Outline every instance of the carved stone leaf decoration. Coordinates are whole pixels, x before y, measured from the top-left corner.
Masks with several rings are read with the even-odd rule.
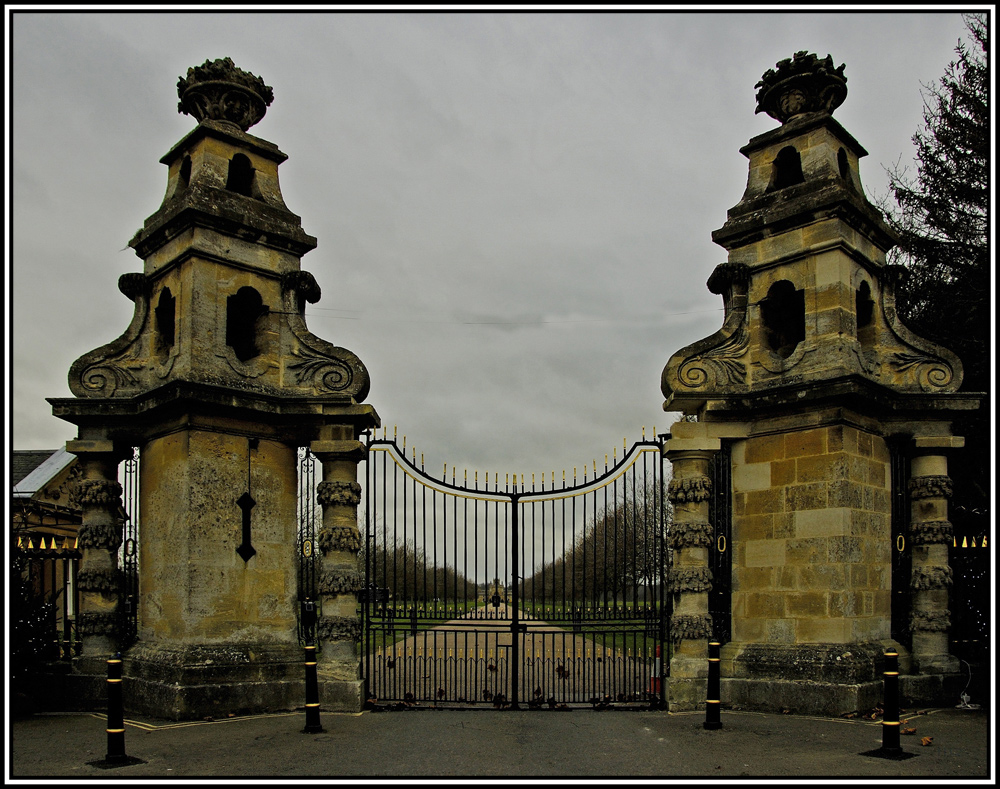
[[[954,375],[952,368],[942,359],[924,354],[900,352],[896,352],[893,356],[891,363],[897,371],[904,372],[913,369],[920,387],[924,391],[936,391],[945,388],[952,382]]]
[[[362,361],[349,350],[332,344],[311,333],[306,326],[303,309],[305,302],[314,303],[320,299],[320,289],[313,276],[305,271],[288,272],[282,279],[282,290],[283,308],[296,343],[286,356],[283,364],[285,373],[294,385],[313,389],[319,393],[341,393],[350,395],[358,402],[362,402],[367,395],[370,385],[368,373]]]
[[[142,356],[139,340],[150,311],[147,277],[140,273],[128,273],[121,276],[118,283],[119,290],[135,303],[132,321],[124,333],[117,339],[82,356],[74,362],[69,371],[69,388],[77,397],[125,397],[133,395],[145,388],[143,380],[148,373],[149,367],[148,360]]]
[[[746,385],[747,368],[743,359],[749,347],[749,333],[743,325],[740,330],[725,343],[705,353],[691,358],[681,364],[677,381],[690,388],[711,387],[724,389],[736,386],[742,387]]]
[[[298,361],[286,363],[286,367],[294,372],[295,383],[303,385],[314,385],[321,389],[336,392],[340,392],[350,389],[353,379],[353,372],[349,366],[340,360],[309,353],[302,351],[296,350],[291,353]]]

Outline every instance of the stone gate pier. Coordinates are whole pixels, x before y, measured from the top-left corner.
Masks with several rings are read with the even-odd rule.
[[[316,278],[301,268],[301,257],[318,245],[282,200],[277,169],[287,157],[274,144],[247,133],[273,101],[272,89],[225,58],[192,69],[178,82],[179,111],[193,116],[198,125],[162,157],[168,176],[163,203],[129,243],[144,263],[142,272],[123,274],[118,287],[136,305],[132,322],[119,338],[78,358],[68,373],[73,398],[51,399],[54,414],[78,426],[78,438],[67,445],[83,465],[84,522],[80,531],[83,653],[75,662],[76,675],[98,677],[112,651],[123,650],[128,709],[174,719],[287,709],[304,704],[303,652],[299,637],[297,449],[310,446],[323,461],[321,547],[326,571],[353,565],[360,543],[357,525],[357,464],[362,458],[360,435],[380,422],[375,410],[363,402],[369,391],[368,370],[355,354],[313,335],[305,325],[304,306],[321,298]],[[319,607],[321,701],[327,709],[361,709],[361,689],[356,617],[357,572],[352,583],[327,584]],[[122,644],[118,634],[117,552],[121,539],[117,461],[140,446],[140,535],[138,641]]]
[[[963,437],[953,433],[954,420],[979,407],[981,395],[959,392],[963,365],[953,353],[914,334],[898,319],[894,294],[904,270],[885,264],[895,236],[863,194],[858,162],[867,152],[832,116],[847,94],[844,67],[801,51],[762,76],[757,106],[781,124],[740,148],[750,163],[746,191],[712,239],[729,253],[708,279],[708,288],[725,300],[724,324],[715,334],[675,352],[662,371],[663,408],[697,418],[675,424],[664,451],[674,468],[675,562],[670,581],[676,607],[668,705],[673,709],[692,709],[704,703],[707,640],[722,629],[709,612],[710,552],[722,546],[704,503],[713,484],[706,460],[725,446],[729,455],[731,487],[721,493],[731,522],[729,610],[713,615],[730,618],[731,636],[722,648],[722,703],[744,708],[830,714],[872,709],[881,697],[882,656],[888,646],[901,652],[904,694],[925,699],[940,693],[959,667],[948,651],[949,454],[962,449]]]

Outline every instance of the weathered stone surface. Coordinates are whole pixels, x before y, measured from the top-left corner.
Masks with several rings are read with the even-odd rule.
[[[690,502],[701,502],[707,500],[711,493],[711,480],[707,475],[687,478],[676,478],[671,480],[668,485],[668,498],[674,504]]]
[[[350,641],[355,642],[360,639],[361,631],[361,625],[356,616],[344,617],[324,616],[318,620],[317,627],[319,638],[324,641]]]
[[[324,527],[320,532],[318,538],[320,549],[324,554],[334,551],[346,551],[355,553],[361,550],[362,538],[359,530],[355,527]]]
[[[84,523],[78,531],[78,544],[81,549],[93,548],[114,551],[120,547],[123,539],[122,525],[118,523],[102,524]]]
[[[711,524],[707,522],[675,522],[670,527],[668,537],[671,548],[676,549],[687,547],[706,547],[712,544],[712,536],[713,530]]]
[[[734,705],[830,714],[869,708],[878,700],[879,680],[874,666],[891,637],[894,517],[907,517],[892,506],[902,444],[904,435],[913,454],[909,532],[901,544],[912,550],[913,622],[913,639],[913,670],[946,674],[953,666],[947,653],[948,547],[953,532],[946,507],[952,489],[942,448],[959,448],[963,439],[952,435],[952,420],[979,407],[980,396],[961,394],[962,364],[952,352],[914,334],[899,319],[895,295],[905,273],[886,261],[897,238],[865,195],[858,163],[868,152],[830,115],[847,94],[843,69],[804,51],[767,72],[757,86],[758,109],[781,121],[781,127],[756,136],[740,150],[750,161],[745,193],[712,237],[729,255],[708,280],[709,289],[723,297],[724,316],[721,330],[672,354],[660,375],[665,411],[683,411],[686,421],[677,424],[664,452],[675,468],[669,495],[674,507],[674,569],[668,581],[679,617],[707,615],[703,560],[695,551],[712,552],[701,525],[722,520],[706,504],[730,506],[732,639],[726,680]],[[724,445],[730,453],[729,490],[713,498],[710,484],[699,485],[697,465]],[[684,651],[670,665],[687,672],[696,642],[682,637]],[[671,704],[693,704],[687,685],[671,689]]]
[[[670,638],[676,643],[686,639],[707,639],[711,637],[712,631],[712,621],[710,615],[677,615],[670,618]]]
[[[93,591],[117,595],[121,586],[122,575],[120,571],[114,568],[106,568],[102,569],[85,569],[78,571],[76,580],[77,586],[81,591]]]
[[[357,506],[361,499],[361,487],[359,483],[348,481],[322,481],[317,486],[317,502],[322,505],[340,505]]]
[[[200,66],[189,68],[186,77],[180,77],[177,86],[179,99],[178,112],[194,116],[198,121],[211,120],[232,124],[245,132],[262,119],[273,99],[273,91],[262,79],[240,69],[228,57],[211,61],[207,60]]]
[[[121,483],[111,480],[79,480],[76,485],[72,500],[81,507],[98,507],[111,508],[116,506],[120,503],[122,491]]]
[[[667,586],[670,592],[676,594],[684,592],[703,592],[711,589],[711,571],[706,567],[674,567],[669,570]]]
[[[845,70],[845,63],[835,69],[830,55],[823,59],[805,51],[795,52],[794,57],[777,62],[776,69],[768,69],[755,87],[758,88],[756,113],[764,112],[783,123],[795,116],[807,112],[819,112],[832,113],[844,100],[847,94]]]
[[[909,492],[911,499],[942,498],[951,498],[953,491],[953,484],[949,477],[942,475],[914,477],[909,481]]]
[[[321,573],[316,586],[319,593],[324,595],[355,594],[361,589],[363,584],[360,573],[355,570],[341,570],[326,570]]]

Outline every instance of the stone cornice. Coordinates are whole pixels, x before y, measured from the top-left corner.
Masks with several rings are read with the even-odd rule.
[[[109,426],[116,437],[132,440],[182,429],[199,419],[209,430],[212,415],[252,419],[262,423],[261,430],[292,428],[305,444],[314,439],[319,426],[335,423],[353,424],[359,432],[382,424],[372,405],[357,404],[350,395],[339,394],[296,396],[249,386],[244,388],[190,380],[175,380],[133,397],[117,398],[48,398],[55,416],[78,425],[100,424]]]

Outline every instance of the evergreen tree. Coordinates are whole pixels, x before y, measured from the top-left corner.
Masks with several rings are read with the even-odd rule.
[[[958,354],[966,371],[962,388],[967,391],[986,391],[990,378],[990,270],[987,233],[988,224],[990,127],[989,123],[988,22],[984,13],[964,15],[969,42],[960,41],[955,49],[959,59],[950,63],[938,84],[924,87],[924,127],[914,134],[917,170],[915,180],[898,164],[889,172],[891,193],[898,207],[885,205],[890,223],[902,238],[891,259],[907,267],[909,274],[898,295],[901,319],[920,335],[939,343]]]

